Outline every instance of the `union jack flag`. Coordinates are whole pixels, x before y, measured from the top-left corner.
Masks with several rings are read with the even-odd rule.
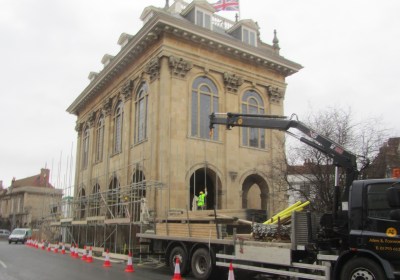
[[[211,5],[217,10],[215,11],[223,11],[221,10],[230,11],[239,11],[239,0],[219,0],[219,1]]]

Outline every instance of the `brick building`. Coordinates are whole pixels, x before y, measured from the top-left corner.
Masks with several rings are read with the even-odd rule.
[[[52,205],[57,205],[61,200],[62,194],[62,190],[54,188],[54,187],[49,181],[50,169],[41,169],[40,173],[36,175],[20,179],[13,179],[10,186],[6,189],[0,190],[0,213],[3,223],[7,224],[12,229],[18,227],[36,227],[44,221],[54,218],[54,214],[59,210],[52,208]]]

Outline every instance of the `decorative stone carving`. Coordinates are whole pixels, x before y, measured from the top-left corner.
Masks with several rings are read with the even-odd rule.
[[[184,78],[188,72],[192,69],[193,65],[192,63],[182,58],[177,58],[173,56],[170,56],[169,59],[169,65],[172,74],[179,77]]]
[[[229,175],[231,179],[232,183],[233,182],[236,180],[238,173],[239,172],[233,171],[229,171]]]
[[[153,81],[159,77],[160,73],[160,64],[159,60],[161,60],[157,57],[152,59],[151,59],[149,63],[146,65],[144,70],[146,74],[150,75],[150,80]]]
[[[283,90],[277,87],[268,86],[268,93],[271,103],[280,103],[283,97]]]
[[[243,78],[240,77],[235,74],[233,74],[225,72],[223,76],[225,86],[226,90],[232,92],[236,93],[237,92],[239,87],[243,84]]]
[[[76,122],[75,130],[76,130],[78,134],[81,134],[83,128],[83,124],[78,122]]]
[[[103,104],[103,111],[105,116],[106,116],[110,115],[112,108],[112,98],[110,97],[106,99]]]
[[[93,112],[89,114],[87,121],[87,123],[90,128],[93,127],[93,126],[95,122],[96,113],[94,112]]]
[[[126,100],[130,99],[132,91],[134,87],[134,81],[132,80],[128,80],[123,84],[122,89],[121,91],[123,96],[124,96],[124,100]]]

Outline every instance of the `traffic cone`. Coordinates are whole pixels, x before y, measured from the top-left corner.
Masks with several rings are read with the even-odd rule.
[[[87,259],[87,252],[86,245],[85,245],[83,250],[83,254],[81,260],[86,261]]]
[[[129,252],[127,265],[125,269],[125,272],[134,272],[134,270],[132,260],[132,255],[130,251]]]
[[[179,258],[176,258],[175,268],[174,272],[174,276],[173,276],[172,280],[182,280],[181,274],[180,271],[180,267]]]
[[[48,252],[52,251],[51,250],[51,246],[49,242],[47,249]]]
[[[90,245],[89,252],[89,253],[86,259],[87,264],[88,263],[92,263],[93,262],[92,253],[92,248]]]
[[[75,249],[73,244],[71,244],[70,251],[70,256],[73,257],[74,257],[74,253]]]
[[[78,245],[75,244],[74,255],[73,253],[73,258],[79,258],[79,249]]]
[[[65,255],[63,254],[67,253],[65,251],[65,244],[63,243],[61,251],[61,254]]]
[[[233,268],[232,262],[231,261],[229,268],[228,280],[235,280]]]
[[[42,242],[42,250],[45,250],[45,244],[43,239]]]
[[[106,251],[105,260],[103,264],[103,267],[111,267],[111,264],[109,256],[109,250],[107,249]]]
[[[59,244],[57,243],[54,249],[54,253],[58,253]]]

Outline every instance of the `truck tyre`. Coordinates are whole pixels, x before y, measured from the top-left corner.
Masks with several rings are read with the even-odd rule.
[[[386,275],[385,275],[383,270],[379,264],[372,260],[367,258],[355,258],[350,260],[344,265],[342,270],[340,280],[377,280],[386,279]]]
[[[191,260],[191,269],[193,276],[197,279],[201,280],[212,279],[211,276],[213,271],[213,267],[212,260],[210,253],[207,249],[203,248],[198,248],[193,254]]]
[[[175,270],[176,258],[179,258],[180,266],[180,271],[182,275],[184,275],[188,273],[188,266],[189,268],[188,259],[188,255],[184,248],[180,246],[175,246],[177,247],[173,247],[169,255],[169,264],[171,272],[174,273]]]

